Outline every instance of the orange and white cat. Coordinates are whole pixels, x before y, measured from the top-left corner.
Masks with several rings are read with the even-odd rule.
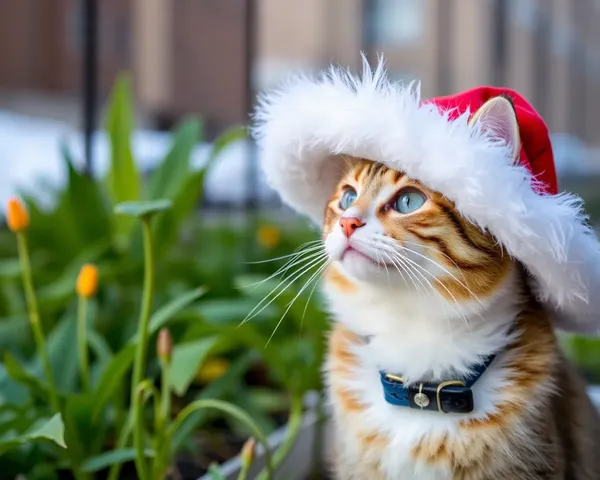
[[[289,205],[322,226],[325,253],[330,260],[322,283],[333,322],[325,371],[335,430],[334,474],[338,480],[430,480],[600,480],[600,420],[582,381],[560,351],[554,329],[597,333],[600,328],[600,243],[587,223],[578,198],[559,193],[547,127],[531,105],[516,92],[484,86],[450,97],[422,101],[417,91],[388,81],[381,63],[374,73],[366,63],[361,79],[336,69],[317,79],[301,77],[262,97],[257,110],[255,132],[267,181]]]
[[[341,479],[600,479],[600,460],[596,454],[600,441],[600,426],[597,414],[587,396],[584,385],[562,357],[548,314],[532,295],[523,267],[503,251],[494,237],[460,217],[449,200],[403,174],[373,161],[346,159],[350,165],[326,209],[324,228],[326,250],[333,262],[325,276],[324,286],[335,323],[330,339],[329,357],[326,368],[336,431],[335,477]],[[465,415],[398,407],[387,402],[382,394],[379,371],[400,372],[406,384],[418,382],[438,382],[462,377],[484,357],[500,352],[473,388],[475,410]]]

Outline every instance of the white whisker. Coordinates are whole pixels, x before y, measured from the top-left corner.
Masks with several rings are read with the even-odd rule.
[[[296,271],[283,287],[280,286],[286,281],[285,278],[267,295],[258,303],[240,324],[242,325],[253,318],[270,305],[290,286],[321,261],[327,257],[327,255],[324,251],[320,256],[315,259],[310,261],[308,265],[304,265],[299,268],[300,272]],[[281,287],[281,289],[268,303],[260,308],[263,303],[274,293]]]
[[[283,278],[284,280],[288,270],[297,265],[312,259],[324,253],[321,248],[316,249],[316,251],[307,251],[297,254],[297,257],[293,258],[287,262],[275,272],[268,277],[262,280],[256,282],[249,285],[246,285],[242,288],[254,289],[266,282],[279,275],[283,273]]]
[[[289,303],[287,307],[274,329],[265,346],[267,347],[281,324],[283,320],[297,299],[310,284],[329,264],[329,259],[323,265],[319,267],[317,271],[313,273],[309,279],[299,291],[296,295]]]
[[[401,248],[422,258],[430,262],[439,268],[447,274],[468,292],[472,297],[474,299],[479,302],[482,307],[483,304],[477,295],[473,292],[462,282],[453,274],[451,272],[434,260],[407,247],[401,246]]]

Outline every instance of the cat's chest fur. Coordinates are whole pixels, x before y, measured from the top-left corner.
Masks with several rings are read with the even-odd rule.
[[[514,353],[501,352],[473,388],[475,408],[471,414],[446,414],[389,405],[384,398],[379,374],[380,370],[399,374],[410,381],[447,380],[448,366],[452,366],[454,376],[464,373],[484,356],[501,348],[506,344],[507,334],[516,316],[513,292],[500,292],[492,305],[487,305],[484,322],[480,311],[461,312],[466,321],[446,321],[449,314],[435,298],[416,300],[414,292],[405,296],[397,292],[356,291],[343,293],[326,284],[325,291],[335,323],[330,339],[326,374],[337,437],[336,446],[338,478],[441,479],[455,478],[457,465],[481,461],[484,456],[493,457],[484,451],[496,442],[500,450],[512,441],[511,429],[517,432],[520,422],[518,417],[488,424],[488,419],[510,404],[518,391],[512,388]],[[531,387],[533,392],[550,388],[550,380],[544,379]],[[534,411],[536,407],[534,398],[530,406]],[[504,431],[499,436],[500,423]],[[526,444],[521,450],[529,450]]]

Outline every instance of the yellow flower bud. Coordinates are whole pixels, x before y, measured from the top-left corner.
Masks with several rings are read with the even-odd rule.
[[[79,296],[89,299],[96,294],[98,287],[98,270],[96,266],[91,264],[86,264],[81,268],[76,285],[76,291]]]
[[[229,363],[227,359],[221,358],[211,358],[205,361],[201,367],[198,371],[195,378],[200,383],[208,383],[217,379],[223,376],[227,371],[229,367]]]
[[[172,338],[170,332],[167,328],[162,328],[159,332],[157,339],[157,354],[162,361],[169,363],[171,359],[172,355],[173,343]]]
[[[7,210],[7,221],[9,229],[13,232],[18,233],[23,231],[27,229],[29,225],[29,216],[27,211],[24,206],[19,199],[15,198],[11,198],[8,203]]]
[[[256,450],[256,442],[254,438],[249,438],[243,446],[240,454],[242,463],[244,466],[249,467],[253,462],[255,458]]]
[[[258,231],[258,240],[259,244],[266,248],[272,249],[278,245],[280,241],[280,231],[277,227],[273,226],[261,226]]]

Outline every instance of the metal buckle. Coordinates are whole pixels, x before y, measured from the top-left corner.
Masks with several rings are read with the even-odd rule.
[[[473,395],[471,389],[465,386],[464,382],[456,381],[447,381],[439,384],[435,383],[429,383],[413,384],[408,387],[408,400],[410,408],[423,410],[436,411],[446,413],[457,413],[464,414],[473,411]]]
[[[437,388],[436,395],[436,400],[438,411],[442,412],[443,413],[448,413],[441,408],[441,400],[440,395],[443,388],[449,386],[458,386],[465,387],[465,386],[464,382],[460,381],[446,381],[441,383],[440,383]]]
[[[403,378],[392,374],[385,374],[386,379],[401,383],[403,383],[404,385],[405,382]]]

